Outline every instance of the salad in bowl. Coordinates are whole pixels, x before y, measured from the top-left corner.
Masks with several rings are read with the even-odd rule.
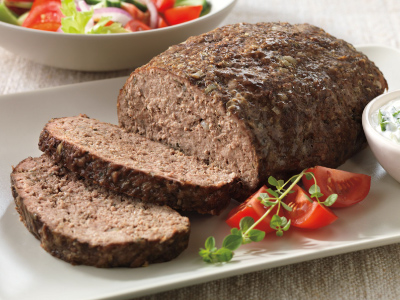
[[[83,71],[110,71],[135,68],[146,63],[153,57],[166,50],[172,45],[185,41],[188,37],[198,35],[214,29],[219,26],[232,10],[238,0],[192,0],[127,0],[123,1],[97,0],[0,0],[0,47],[22,57],[38,63],[53,67]],[[133,9],[130,14],[122,8],[129,7]],[[196,16],[189,14],[197,9]],[[194,19],[199,13],[201,7],[200,16]],[[112,1],[116,5],[111,7]]]
[[[27,28],[49,31],[78,34],[95,34],[124,33],[156,29],[179,24],[194,20],[208,13],[212,6],[205,0],[0,0],[0,21]]]

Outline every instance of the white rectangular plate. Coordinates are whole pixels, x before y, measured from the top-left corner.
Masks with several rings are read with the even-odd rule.
[[[263,242],[246,245],[237,251],[232,262],[224,265],[209,265],[202,262],[197,253],[209,235],[214,235],[219,246],[225,235],[229,233],[229,228],[224,222],[226,213],[218,217],[191,215],[192,231],[189,247],[183,254],[173,261],[136,269],[100,269],[84,266],[73,266],[53,257],[41,249],[38,241],[26,230],[14,208],[10,187],[9,176],[12,166],[28,156],[39,156],[40,152],[37,148],[39,133],[46,122],[53,117],[71,116],[83,113],[106,122],[116,123],[116,97],[126,78],[99,81],[17,94],[0,96],[0,299],[42,299],[119,299],[149,294],[244,273],[382,245],[400,242],[400,218],[398,217],[400,184],[393,180],[378,164],[368,148],[342,165],[341,169],[372,175],[371,192],[363,202],[347,209],[335,210],[339,218],[337,222],[323,229],[311,231],[290,230],[282,239],[270,234]],[[388,81],[390,90],[400,89],[400,52],[389,48],[373,46],[361,46],[357,48],[367,54],[381,69]]]

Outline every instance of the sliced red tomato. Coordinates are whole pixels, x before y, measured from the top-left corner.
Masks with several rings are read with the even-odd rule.
[[[186,22],[196,19],[200,16],[202,9],[202,5],[197,5],[195,6],[181,6],[168,9],[164,12],[165,19],[168,24],[171,25],[175,25]]]
[[[57,2],[61,3],[61,0],[34,0],[33,3],[32,8],[34,8],[36,6],[50,2]]]
[[[139,31],[150,30],[151,28],[142,22],[138,20],[131,20],[126,24],[124,28],[130,31],[134,32]]]
[[[48,31],[57,31],[61,25],[61,19],[63,15],[60,9],[61,5],[61,0],[42,1],[44,0],[35,0],[32,8],[27,17],[22,25],[24,27]]]
[[[162,13],[166,10],[174,7],[175,3],[175,0],[152,0],[156,7],[158,12]]]
[[[133,19],[138,20],[146,24],[148,24],[149,20],[149,12],[143,13],[145,12],[143,12],[133,4],[132,4],[125,2],[121,2],[121,8],[128,12],[133,18]]]
[[[334,169],[318,166],[306,170],[309,172],[313,172],[321,192],[324,196],[319,199],[323,201],[331,194],[336,193],[338,197],[335,203],[330,207],[347,207],[355,204],[365,199],[369,192],[371,184],[371,177],[364,174],[355,173]],[[304,185],[307,190],[314,184],[314,179],[308,180],[304,176],[302,179]]]
[[[248,198],[245,202],[234,208],[229,212],[226,222],[230,227],[239,229],[240,220],[245,217],[252,217],[256,222],[269,208],[261,204],[260,200],[257,199],[261,193],[267,193],[267,187],[263,186],[254,194]],[[267,233],[275,231],[270,226],[270,222],[273,215],[276,214],[276,208],[274,208],[269,215],[256,226],[255,229],[261,230]]]
[[[159,16],[159,18],[157,28],[161,28],[168,27],[168,25],[164,19],[163,17]]]
[[[337,216],[328,208],[320,204],[316,201],[310,202],[307,198],[308,194],[302,188],[297,185],[293,189],[294,193],[291,193],[286,196],[284,200],[285,203],[292,207],[292,211],[284,210],[284,214],[286,218],[291,220],[291,225],[295,227],[311,229],[315,229],[329,225],[337,219]]]

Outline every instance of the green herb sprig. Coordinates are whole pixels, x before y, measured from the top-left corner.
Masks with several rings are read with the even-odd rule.
[[[378,122],[380,126],[382,132],[386,131],[386,127],[389,122],[388,121],[386,117],[382,114],[381,110],[379,110],[378,113]]]
[[[318,185],[315,177],[313,173],[303,170],[301,173],[292,177],[286,182],[277,179],[271,176],[269,177],[268,182],[270,186],[275,187],[267,189],[267,193],[261,193],[258,198],[261,203],[269,209],[257,221],[250,217],[245,217],[240,220],[239,229],[235,228],[231,228],[231,233],[224,238],[221,248],[217,248],[214,236],[208,237],[205,242],[205,248],[200,248],[199,254],[206,263],[219,263],[228,262],[234,257],[234,251],[242,245],[254,242],[259,242],[263,240],[265,236],[265,232],[254,228],[268,216],[275,207],[277,207],[276,213],[272,217],[269,226],[275,230],[277,236],[282,236],[285,231],[289,230],[291,221],[283,216],[279,216],[279,212],[282,206],[285,210],[292,211],[292,207],[283,202],[286,195],[294,192],[293,189],[304,175],[309,180],[313,179],[314,183],[309,190],[310,196],[316,200],[321,205],[330,206],[337,200],[337,194],[332,194],[323,202],[319,198],[323,196]],[[308,201],[313,202],[313,200],[306,195]]]

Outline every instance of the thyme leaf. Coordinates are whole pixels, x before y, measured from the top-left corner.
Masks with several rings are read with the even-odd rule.
[[[294,192],[293,189],[304,175],[308,180],[314,179],[314,183],[309,190],[311,198],[306,195],[308,201],[313,202],[312,197],[321,205],[330,206],[336,201],[338,195],[334,194],[330,195],[323,203],[318,199],[323,196],[318,185],[315,177],[313,173],[303,170],[301,173],[292,177],[286,182],[277,179],[271,176],[267,179],[270,186],[275,187],[267,189],[267,193],[261,193],[257,199],[265,206],[267,207],[267,211],[257,221],[250,217],[243,217],[240,221],[239,228],[232,228],[231,233],[224,238],[221,248],[216,248],[215,238],[210,235],[205,242],[205,248],[200,248],[199,254],[203,260],[208,263],[221,263],[228,262],[234,257],[234,252],[242,245],[254,242],[259,242],[263,240],[265,236],[265,232],[254,228],[270,214],[272,210],[276,207],[277,211],[271,218],[270,223],[270,227],[275,230],[277,236],[282,236],[284,232],[290,230],[291,220],[279,215],[279,210],[282,208],[288,211],[294,210],[291,206],[286,204],[283,200],[287,195]]]

